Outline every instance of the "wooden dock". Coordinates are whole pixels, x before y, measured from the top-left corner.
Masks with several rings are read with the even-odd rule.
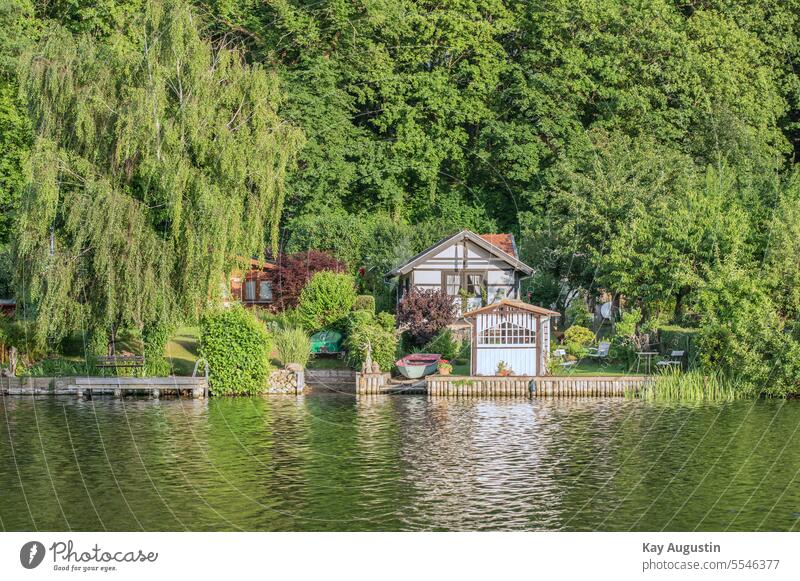
[[[165,395],[187,396],[195,398],[204,398],[208,396],[208,383],[205,377],[147,377],[143,378],[131,377],[31,377],[15,378],[1,377],[0,382],[0,394],[7,395],[73,395],[79,397],[90,397],[101,394],[122,397],[127,395],[142,394],[155,398]]]

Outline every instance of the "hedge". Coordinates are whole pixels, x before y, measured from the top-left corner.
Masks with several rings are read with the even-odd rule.
[[[201,336],[200,355],[208,361],[210,370],[209,386],[212,395],[249,395],[261,393],[265,390],[270,369],[269,356],[272,345],[271,337],[263,323],[241,305],[236,305],[226,309],[215,309],[204,314],[201,320]]]
[[[675,350],[681,350],[686,352],[687,359],[691,363],[695,362],[698,354],[697,341],[698,329],[682,327],[676,325],[660,326],[658,332],[661,353],[666,355]]]

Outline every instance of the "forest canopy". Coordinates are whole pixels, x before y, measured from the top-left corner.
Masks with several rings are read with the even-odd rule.
[[[642,309],[645,319],[707,325],[709,346],[730,340],[715,333],[761,325],[773,350],[794,339],[800,266],[797,164],[800,151],[800,0],[675,0],[580,2],[572,0],[347,0],[343,1],[157,0],[54,1],[0,0],[0,135],[0,244],[22,269],[15,278],[18,294],[48,316],[43,336],[58,336],[86,316],[99,325],[144,325],[164,312],[195,313],[236,257],[260,255],[270,246],[285,251],[328,250],[363,277],[364,290],[380,292],[382,273],[439,238],[462,228],[515,233],[522,256],[537,272],[529,284],[534,301],[563,309],[569,296],[622,295]],[[745,301],[750,305],[730,321],[727,307]],[[52,237],[60,258],[49,256]]]

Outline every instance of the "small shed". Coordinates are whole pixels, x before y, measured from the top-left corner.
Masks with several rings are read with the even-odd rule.
[[[552,319],[561,316],[558,312],[512,299],[505,299],[467,313],[464,317],[472,323],[471,375],[498,375],[498,369],[501,363],[515,375],[535,376],[546,374],[546,364],[550,349],[550,329]]]

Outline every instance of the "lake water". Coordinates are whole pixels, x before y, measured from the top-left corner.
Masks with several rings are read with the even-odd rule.
[[[749,401],[709,405],[676,405],[618,399],[502,400],[429,399],[423,396],[383,396],[317,395],[311,396],[198,400],[138,400],[0,397],[0,528],[7,530],[711,530],[800,530],[800,401]]]

